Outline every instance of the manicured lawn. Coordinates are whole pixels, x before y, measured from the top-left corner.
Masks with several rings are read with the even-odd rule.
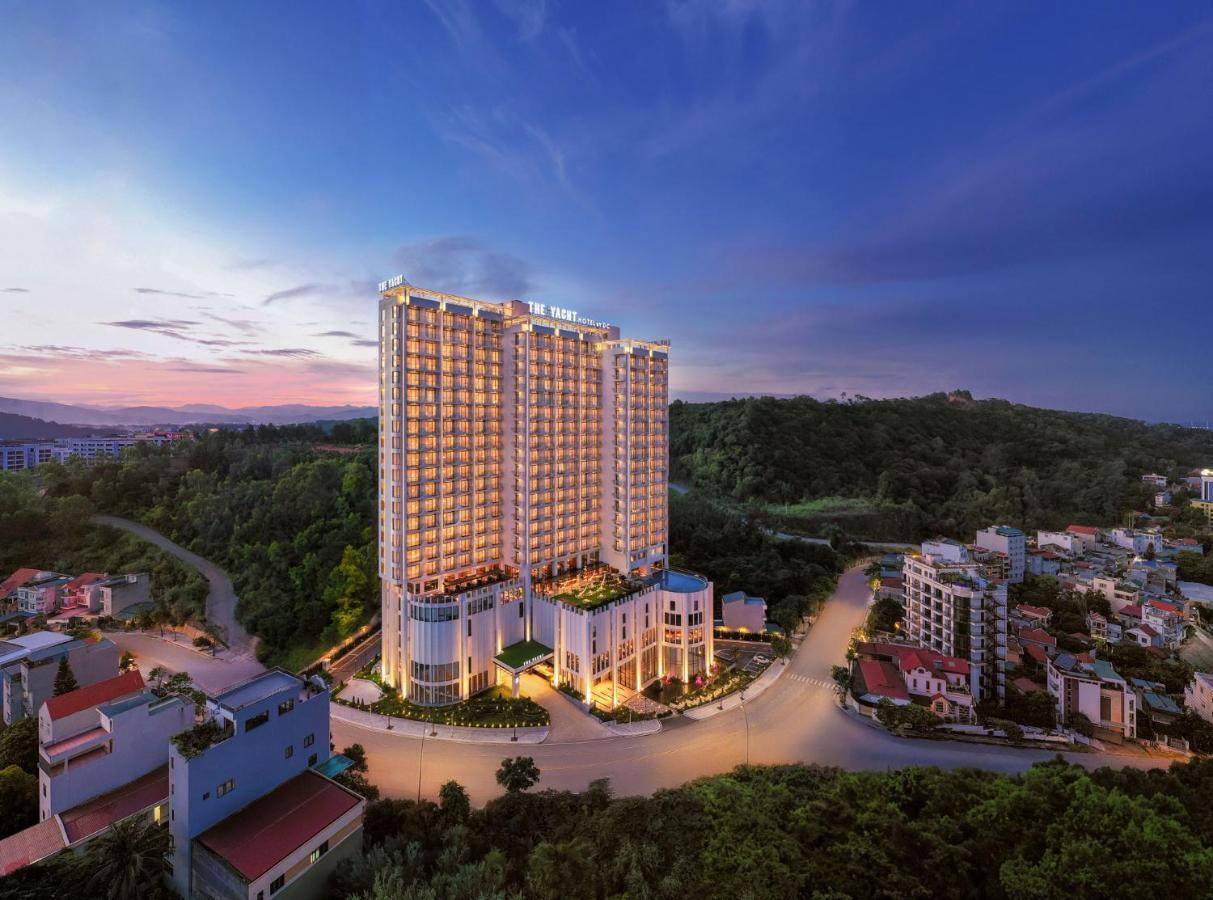
[[[627,582],[614,581],[595,586],[588,586],[556,594],[556,599],[573,606],[589,609],[593,609],[619,598],[624,597],[638,589],[638,586]]]
[[[464,702],[450,706],[433,708],[417,706],[397,696],[386,697],[369,707],[372,712],[439,724],[479,727],[523,727],[548,725],[550,721],[549,715],[543,707],[528,698],[513,699],[505,686],[496,686]]]

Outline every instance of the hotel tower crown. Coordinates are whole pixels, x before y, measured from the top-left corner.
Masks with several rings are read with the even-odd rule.
[[[692,678],[707,671],[712,659],[712,584],[698,576],[667,569],[668,342],[622,339],[618,327],[583,317],[567,307],[519,302],[488,303],[413,287],[399,277],[380,283],[379,571],[382,583],[383,677],[414,704],[437,705],[461,701],[503,680],[517,688],[519,674],[532,667],[591,702],[613,707],[660,677]]]

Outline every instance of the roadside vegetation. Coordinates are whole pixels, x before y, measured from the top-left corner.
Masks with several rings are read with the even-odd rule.
[[[497,779],[507,792],[475,810],[455,781],[442,786],[439,802],[392,799],[371,803],[366,812],[363,855],[340,864],[329,885],[332,896],[377,900],[402,897],[653,898],[907,897],[968,898],[1153,898],[1162,886],[1173,897],[1206,896],[1213,871],[1213,762],[1200,761],[1163,771],[1101,769],[1091,773],[1060,761],[1039,764],[1023,775],[927,768],[853,773],[816,766],[743,767],[644,798],[614,798],[605,779],[581,793],[530,790],[540,775],[529,757],[504,760]]]
[[[78,461],[44,464],[34,473],[6,473],[0,477],[0,560],[9,566],[40,565],[75,572],[89,569],[130,570],[124,558],[105,554],[145,555],[150,562],[172,558],[133,538],[87,523],[94,511],[138,519],[228,571],[240,600],[236,614],[243,625],[261,640],[258,651],[264,662],[299,669],[321,651],[351,635],[378,606],[375,536],[376,473],[374,453],[376,426],[370,419],[332,425],[331,433],[316,425],[253,428],[202,433],[172,449],[140,445],[115,458],[87,466]],[[204,611],[206,584],[196,573],[175,561],[137,567],[152,572],[157,605],[171,622],[197,621]]]

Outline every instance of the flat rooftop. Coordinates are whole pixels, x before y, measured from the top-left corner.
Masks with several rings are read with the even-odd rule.
[[[214,701],[231,710],[238,710],[268,698],[285,690],[301,690],[304,683],[297,677],[278,670],[271,670],[247,680],[214,697]]]

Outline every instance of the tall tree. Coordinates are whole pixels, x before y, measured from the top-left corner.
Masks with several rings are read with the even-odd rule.
[[[54,695],[58,696],[76,690],[79,686],[70,665],[67,654],[60,658],[60,659],[54,683]]]

